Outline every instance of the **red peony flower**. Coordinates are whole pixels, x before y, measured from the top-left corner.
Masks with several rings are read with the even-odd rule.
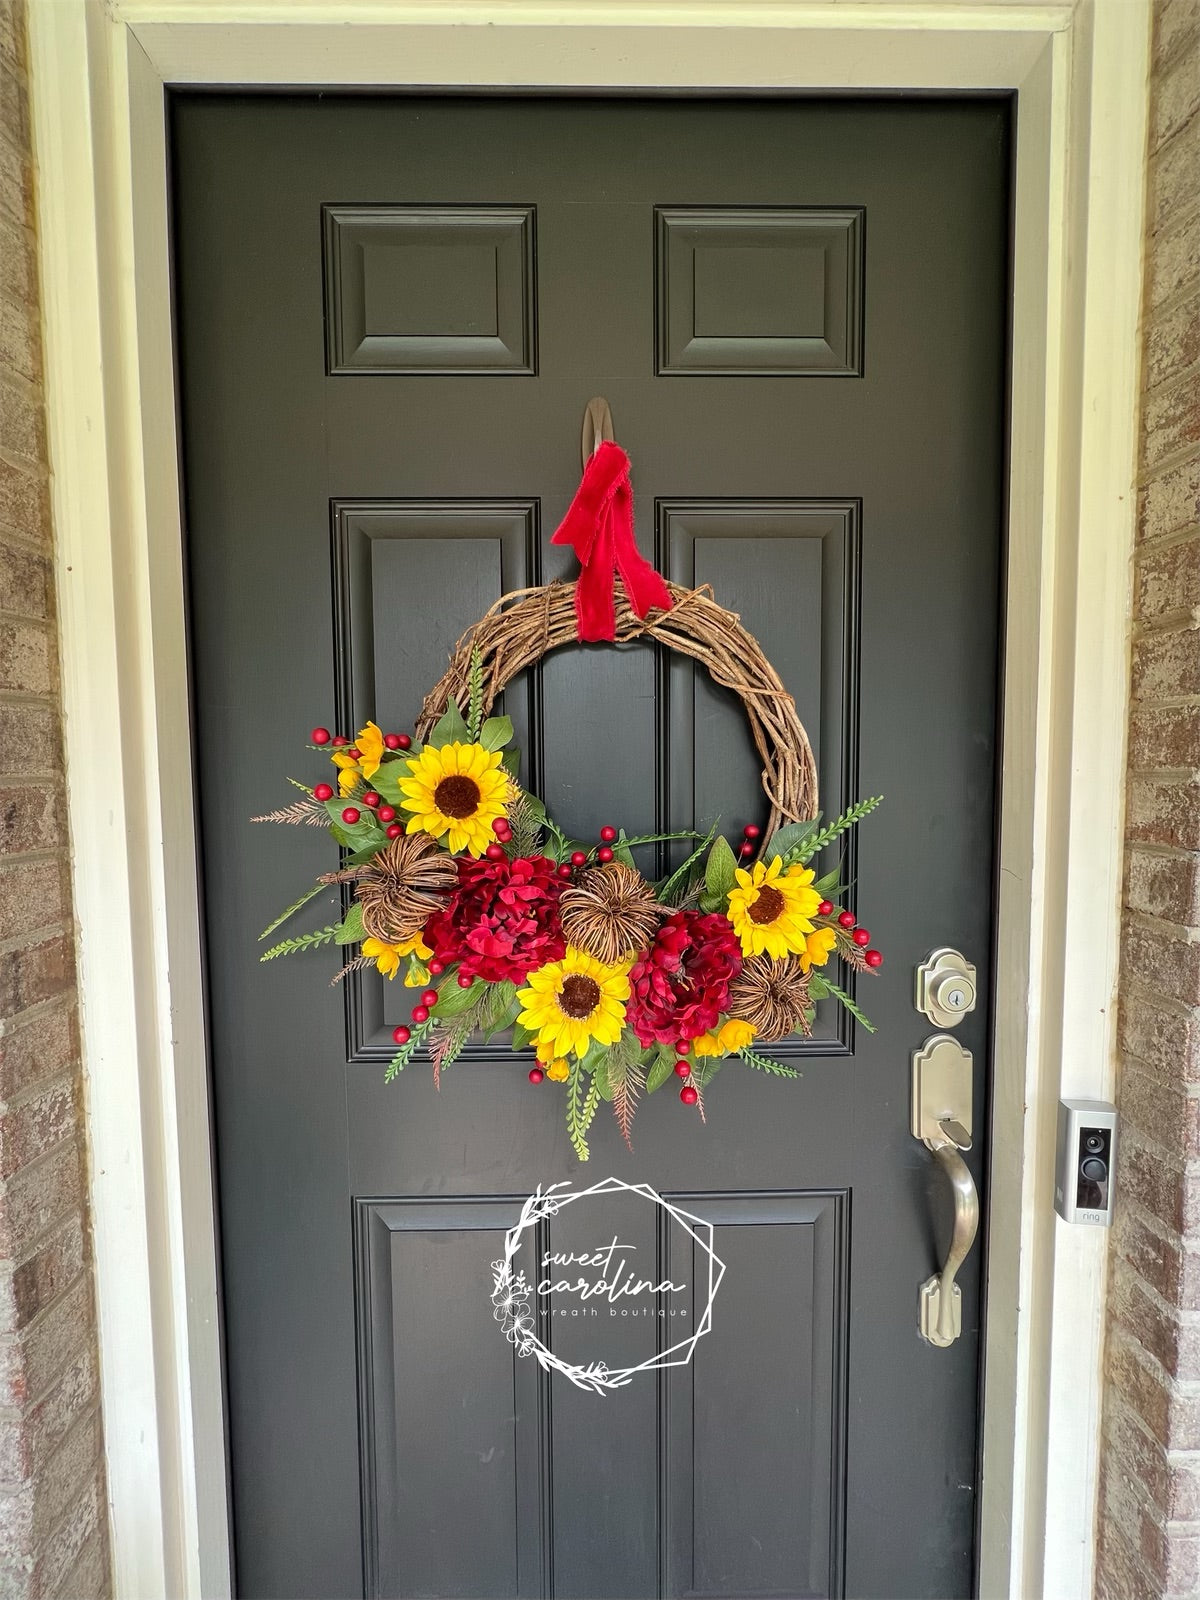
[[[644,1048],[657,1041],[672,1045],[683,1039],[693,1039],[712,1029],[727,1005],[730,985],[742,969],[739,940],[724,915],[682,911],[674,913],[660,928],[650,948],[637,960],[630,973],[631,995],[625,1016]]]
[[[511,860],[457,858],[458,886],[445,908],[434,913],[425,924],[424,937],[436,960],[446,965],[458,963],[463,974],[490,982],[509,980],[522,983],[530,972],[564,954],[565,942],[558,920],[558,902],[563,884],[552,861],[539,855]]]

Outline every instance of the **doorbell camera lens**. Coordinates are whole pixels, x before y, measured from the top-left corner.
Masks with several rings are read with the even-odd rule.
[[[1102,1151],[1104,1147],[1104,1138],[1100,1133],[1093,1131],[1086,1136],[1085,1143],[1085,1149],[1091,1153],[1098,1153]]]
[[[1081,1175],[1090,1182],[1099,1184],[1103,1182],[1107,1176],[1107,1164],[1099,1158],[1088,1156],[1081,1164]]]

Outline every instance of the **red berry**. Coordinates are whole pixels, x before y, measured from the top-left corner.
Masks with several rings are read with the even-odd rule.
[[[439,998],[438,991],[432,989],[428,989],[421,994],[421,1005],[432,1008],[437,1004]]]
[[[572,870],[569,864],[563,863],[558,867],[557,872],[558,877],[563,880],[567,880],[571,878],[572,874]]]
[[[367,806],[373,809],[378,808],[381,802],[381,798],[375,791],[367,791],[363,796],[363,803]]]
[[[502,816],[498,816],[493,822],[492,827],[494,832],[499,836],[509,830],[509,824],[506,817]]]
[[[357,760],[361,759],[361,752],[356,747],[352,747],[346,752],[352,759]]]
[[[311,733],[311,742],[317,745],[324,745],[329,743],[331,736],[329,730],[323,727],[315,727]]]
[[[618,838],[617,829],[610,825],[606,825],[599,830],[599,837],[603,843],[610,844]]]
[[[429,1008],[423,1004],[419,1004],[412,1009],[412,1018],[415,1023],[422,1024],[428,1020],[429,1014]]]
[[[444,963],[435,959],[428,962],[428,970],[433,975],[439,975],[444,972],[445,968]]]
[[[759,839],[761,832],[760,826],[753,824],[747,824],[743,830],[745,838],[751,840]]]
[[[746,857],[752,854],[754,850],[754,844],[749,840],[745,840],[739,848],[739,855]]]
[[[545,1075],[543,1069],[536,1066],[529,1070],[528,1075],[529,1082],[535,1085],[540,1084],[543,1080]]]
[[[383,742],[385,747],[390,750],[396,750],[401,748],[400,736],[393,733],[389,733],[384,736]]]
[[[327,783],[322,782],[315,785],[313,792],[314,798],[321,802],[325,802],[332,799],[334,792],[332,786]]]
[[[462,972],[459,972],[456,979],[458,986],[465,989],[473,986],[474,979]]]
[[[378,807],[378,819],[382,822],[386,823],[394,820],[396,813],[394,808],[385,804]]]
[[[877,949],[868,949],[865,954],[865,960],[868,967],[878,969],[883,963],[883,953]]]
[[[407,750],[411,747],[412,741],[411,737],[407,734],[401,734],[397,736],[398,740],[398,747],[402,750]]]
[[[834,908],[832,902],[823,899],[818,906],[818,915],[827,916],[831,914]]]
[[[488,860],[495,861],[503,860],[505,856],[505,852],[503,846],[498,841],[490,844],[486,847],[485,854]]]
[[[581,850],[577,850],[571,853],[570,861],[572,866],[577,867],[583,866],[587,860],[587,853]]]
[[[854,914],[849,911],[843,911],[838,917],[838,922],[841,927],[849,929],[853,927],[855,923],[855,919]]]
[[[696,1104],[699,1097],[698,1092],[694,1086],[687,1084],[682,1087],[679,1092],[680,1101],[684,1104],[690,1106]]]
[[[402,1045],[408,1042],[411,1037],[411,1030],[405,1025],[401,1024],[394,1027],[392,1035],[395,1044]]]
[[[686,1078],[690,1076],[691,1069],[690,1064],[687,1060],[682,1058],[676,1060],[674,1064],[674,1071],[676,1075],[682,1078]]]
[[[385,829],[386,838],[393,839],[400,837],[404,831],[401,823],[392,823]]]
[[[596,853],[598,861],[605,864],[612,861],[614,857],[614,853],[611,847],[605,845],[598,848]]]
[[[353,825],[359,823],[361,813],[356,807],[348,806],[342,812],[342,820],[348,825]]]
[[[861,947],[869,946],[871,937],[868,931],[864,927],[859,927],[854,930],[852,937],[855,944]]]
[[[334,747],[345,747],[349,742],[345,736],[337,735],[333,737],[331,742]]]
[[[691,1046],[691,1042],[686,1038],[680,1038],[677,1042],[676,1047],[680,1056],[685,1056],[690,1052]]]

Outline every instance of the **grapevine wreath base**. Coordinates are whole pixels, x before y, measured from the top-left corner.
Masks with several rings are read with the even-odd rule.
[[[507,594],[459,641],[446,674],[426,698],[413,734],[384,732],[371,721],[353,739],[314,728],[311,747],[332,757],[334,782],[298,783],[304,798],[257,820],[326,826],[343,852],[342,861],[264,931],[264,939],[330,884],[345,884],[351,897],[340,921],[271,946],[261,960],[334,944],[356,950],[334,980],[368,966],[419,991],[410,1023],[396,1026],[389,1081],[422,1049],[432,1062],[435,1082],[471,1039],[509,1031],[513,1050],[534,1053],[528,1081],[564,1085],[568,1133],[580,1159],[588,1159],[587,1133],[601,1100],[608,1100],[627,1143],[638,1101],[675,1078],[681,1103],[704,1114],[705,1090],[728,1059],[783,1078],[799,1075],[761,1048],[793,1034],[810,1034],[816,1000],[831,996],[871,1028],[851,997],[827,975],[832,956],[866,972],[883,963],[866,930],[838,902],[844,891],[837,867],[819,879],[809,862],[879,804],[869,798],[822,827],[813,754],[790,696],[754,638],[710,593],[666,584],[633,545],[627,458],[615,443],[601,444],[556,541],[574,543],[583,567],[580,579]],[[590,842],[570,837],[522,785],[511,720],[489,713],[506,684],[552,649],[580,639],[631,640],[646,637],[693,658],[742,701],[762,763],[767,821],[746,823],[735,847],[719,831],[629,835],[615,823]],[[631,848],[680,838],[695,846],[681,865],[656,882],[639,872]]]

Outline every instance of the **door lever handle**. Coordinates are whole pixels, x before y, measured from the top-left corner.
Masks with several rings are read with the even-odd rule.
[[[941,1272],[932,1274],[919,1288],[918,1323],[922,1338],[938,1347],[948,1347],[960,1336],[962,1327],[962,1295],[956,1277],[976,1238],[979,1221],[979,1198],[975,1183],[961,1152],[971,1149],[972,1057],[956,1040],[945,1034],[932,1037],[912,1058],[911,1132],[928,1148],[950,1182],[954,1201],[954,1219],[951,1241]]]

